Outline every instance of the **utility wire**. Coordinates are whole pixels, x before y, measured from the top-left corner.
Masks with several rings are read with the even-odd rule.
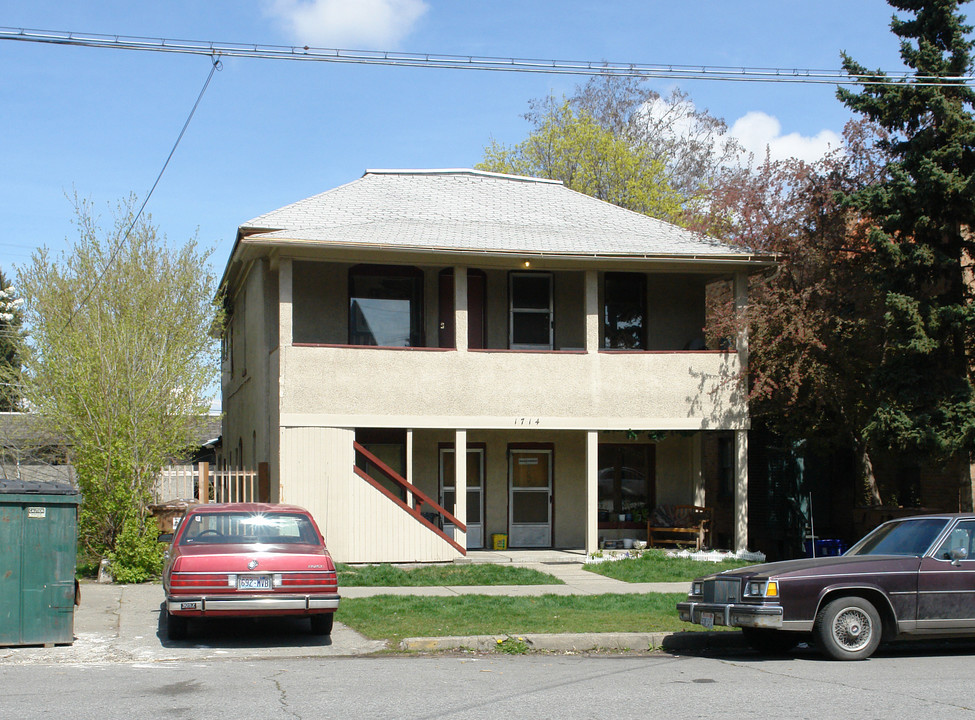
[[[211,58],[211,68],[206,80],[169,153],[152,186],[148,192],[139,209],[121,238],[116,244],[105,266],[92,284],[88,292],[71,314],[67,320],[64,327],[70,325],[77,313],[84,307],[112,264],[140,218],[153,193],[158,185],[186,131],[216,71],[222,68],[219,55],[213,54]]]
[[[915,75],[907,71],[879,72],[851,75],[841,70],[764,67],[740,67],[697,65],[616,63],[588,61],[569,61],[428,53],[410,53],[236,43],[227,43],[0,27],[0,40],[8,40],[63,45],[213,56],[425,68],[454,69],[571,75],[728,81],[737,82],[796,83],[840,85],[883,85],[895,80],[915,86],[958,86],[975,87],[975,76],[937,76]]]

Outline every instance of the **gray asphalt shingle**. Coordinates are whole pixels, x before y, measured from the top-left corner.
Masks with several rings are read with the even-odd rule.
[[[369,170],[358,180],[254,218],[239,228],[250,239],[283,240],[332,245],[378,245],[404,248],[427,248],[448,251],[520,252],[583,255],[744,257],[754,254],[710,237],[580,194],[554,181],[503,175],[472,170]]]

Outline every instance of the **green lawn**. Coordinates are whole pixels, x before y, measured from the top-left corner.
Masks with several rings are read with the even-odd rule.
[[[525,585],[560,585],[565,583],[554,576],[533,569],[493,564],[468,564],[434,565],[405,570],[388,564],[353,566],[338,563],[337,570],[339,587],[369,586],[374,587],[420,586]]]
[[[628,632],[701,630],[701,626],[680,622],[674,605],[685,598],[683,594],[653,594],[567,596],[547,595],[528,597],[469,595],[445,597],[394,596],[386,595],[364,598],[343,598],[335,619],[372,639],[386,639],[394,645],[406,637],[432,637],[458,635],[495,635],[537,633]]]
[[[689,581],[704,575],[755,564],[751,562],[738,560],[727,560],[719,562],[705,562],[682,558],[673,557],[660,550],[648,550],[638,557],[585,565],[584,569],[588,571],[626,582],[640,583],[645,582],[666,582]]]

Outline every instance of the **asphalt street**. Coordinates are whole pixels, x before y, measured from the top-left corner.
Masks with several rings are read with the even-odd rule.
[[[0,717],[26,720],[61,717],[84,720],[137,720],[141,718],[472,718],[738,718],[951,719],[975,716],[970,678],[975,674],[975,653],[971,645],[885,649],[866,662],[852,663],[829,662],[810,649],[801,649],[786,658],[768,659],[744,649],[704,654],[589,655],[551,654],[512,656],[469,654],[249,660],[173,661],[148,663],[19,665],[0,669]]]

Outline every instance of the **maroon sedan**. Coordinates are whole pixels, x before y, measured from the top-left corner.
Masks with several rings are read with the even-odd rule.
[[[309,512],[297,506],[250,503],[201,504],[188,510],[175,531],[164,570],[163,579],[166,601],[168,637],[172,640],[185,639],[189,619],[215,617],[308,616],[313,633],[325,635],[331,634],[334,615],[339,603],[335,566],[317,526]]]
[[[762,652],[787,651],[810,634],[820,649],[833,659],[854,660],[869,658],[883,639],[975,636],[975,514],[948,514],[911,517],[884,523],[863,538],[843,556],[793,560],[752,566],[695,579],[686,601],[676,604],[680,619],[710,628],[716,625],[741,627],[749,644]]]

